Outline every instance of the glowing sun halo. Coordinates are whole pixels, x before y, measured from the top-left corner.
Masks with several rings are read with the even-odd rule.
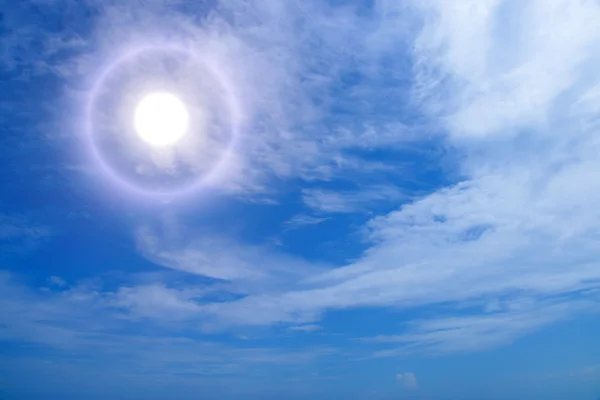
[[[140,138],[149,144],[155,146],[167,146],[175,144],[188,131],[189,115],[186,106],[180,99],[169,93],[153,93],[143,98],[139,103],[135,111],[134,120],[135,128]]]

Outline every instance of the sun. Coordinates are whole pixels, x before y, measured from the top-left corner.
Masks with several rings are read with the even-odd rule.
[[[184,103],[178,97],[169,93],[161,92],[147,95],[139,102],[135,111],[134,120],[135,128],[140,138],[150,145],[158,147],[169,146],[174,145],[184,136],[188,129],[189,121],[189,116],[188,111]]]

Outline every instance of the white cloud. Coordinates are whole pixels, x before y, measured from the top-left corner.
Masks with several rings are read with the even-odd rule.
[[[512,135],[516,129],[548,129],[547,123],[553,119],[551,108],[559,97],[581,83],[582,77],[588,84],[599,78],[594,71],[599,35],[594,23],[600,15],[600,11],[596,2],[535,1],[524,4],[508,1],[491,0],[479,2],[464,2],[455,6],[443,1],[423,3],[423,11],[429,20],[416,43],[416,51],[427,56],[427,61],[417,69],[417,75],[429,80],[428,71],[435,67],[448,74],[454,82],[451,88],[444,88],[438,85],[432,86],[433,90],[452,90],[442,107],[453,112],[447,115],[452,134],[458,136]],[[432,87],[425,81],[422,87]]]
[[[346,150],[406,145],[406,139],[429,128],[443,130],[450,148],[458,153],[460,182],[409,202],[390,213],[373,219],[368,225],[370,247],[357,262],[325,272],[307,262],[261,246],[249,246],[208,234],[173,240],[145,228],[138,232],[139,249],[146,258],[162,266],[242,285],[235,290],[249,295],[239,300],[195,305],[187,294],[165,288],[125,290],[120,294],[130,309],[145,312],[154,295],[163,296],[174,310],[197,311],[214,325],[312,324],[327,310],[366,306],[397,307],[449,304],[459,309],[463,304],[507,297],[514,303],[531,301],[531,309],[500,308],[501,313],[450,316],[418,322],[396,340],[442,352],[498,345],[572,315],[582,315],[596,311],[585,299],[562,299],[559,305],[548,305],[544,300],[598,287],[600,251],[598,221],[600,217],[598,94],[600,67],[597,22],[600,18],[598,2],[545,1],[520,2],[482,1],[449,2],[439,0],[408,7],[397,2],[377,2],[375,22],[365,22],[347,9],[322,13],[316,2],[255,1],[240,11],[236,2],[224,2],[200,29],[174,10],[170,22],[185,39],[209,38],[206,50],[223,66],[239,92],[249,124],[240,152],[224,185],[237,192],[270,191],[269,179],[331,180],[352,173],[388,171],[396,166],[355,157]],[[401,117],[396,109],[382,116],[356,106],[352,112],[365,122],[339,121],[340,129],[330,129],[321,117],[336,100],[326,94],[350,60],[356,60],[362,72],[377,76],[380,60],[406,56],[395,52],[414,37],[404,21],[417,16],[422,22],[414,44],[414,84],[409,102],[430,118],[424,128],[390,127],[389,120]],[[396,190],[370,184],[356,192],[304,191],[307,206],[323,212],[355,212],[382,200],[407,201]],[[109,5],[99,26],[105,48],[119,49],[118,43],[134,43],[148,32],[155,33],[153,16],[127,12],[127,5]],[[358,103],[368,105],[383,97],[388,104],[404,104],[406,87],[370,84],[356,88]],[[238,11],[234,26],[224,16],[231,10]],[[87,67],[108,54],[102,50]],[[544,314],[531,311],[545,305]],[[312,104],[311,95],[323,101]]]
[[[404,388],[409,389],[415,389],[418,387],[416,378],[415,374],[410,372],[405,372],[407,373],[399,373],[396,375],[396,379]]]

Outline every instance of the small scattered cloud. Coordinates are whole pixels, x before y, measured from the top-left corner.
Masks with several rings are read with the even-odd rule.
[[[53,232],[50,228],[38,224],[32,221],[28,218],[22,215],[8,215],[0,213],[0,248],[3,252],[8,253],[14,252],[29,251],[35,248],[43,241],[52,236]]]
[[[318,330],[322,329],[322,327],[318,325],[312,324],[307,324],[309,325],[304,325],[292,326],[288,329],[293,331],[308,332],[314,332]]]
[[[285,222],[286,230],[298,229],[304,227],[318,225],[330,219],[329,217],[319,217],[308,215],[300,214],[302,215],[297,215]]]
[[[414,389],[418,388],[417,380],[415,374],[410,372],[405,372],[407,373],[400,373],[396,374],[396,380],[406,389]]]
[[[29,219],[23,216],[13,216],[4,214],[0,214],[0,240],[22,239],[27,240],[36,241],[49,236],[52,232],[46,227],[40,226],[34,223]]]
[[[572,381],[574,380],[579,381],[597,381],[600,377],[600,364],[596,364],[594,365],[589,365],[581,367],[572,368],[556,372],[547,373],[543,375],[544,379],[555,381],[565,381],[563,380]]]
[[[66,281],[62,278],[57,276],[51,276],[48,278],[48,282],[51,286],[59,288],[63,288],[67,286],[68,285]]]

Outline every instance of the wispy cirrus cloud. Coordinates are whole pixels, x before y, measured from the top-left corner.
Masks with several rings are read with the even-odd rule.
[[[303,227],[310,226],[318,225],[330,219],[331,218],[325,217],[319,217],[308,215],[300,214],[293,217],[285,222],[286,228],[289,230],[294,229],[298,229]]]
[[[582,300],[577,295],[572,298],[544,300],[517,300],[512,302],[508,301],[501,309],[491,312],[479,312],[474,314],[462,313],[456,316],[442,316],[429,320],[418,320],[410,322],[407,327],[406,333],[398,335],[380,336],[364,339],[370,342],[382,344],[397,344],[397,348],[375,351],[373,355],[377,357],[390,357],[417,352],[423,352],[436,355],[460,352],[472,352],[513,343],[525,334],[534,332],[548,325],[561,322],[587,314],[595,314],[600,312],[597,299],[593,298]]]
[[[163,234],[164,224],[157,229],[152,229],[148,226],[141,227],[136,235],[139,250],[149,260],[164,267],[214,279],[223,282],[228,282],[232,284],[228,289],[234,291],[248,292],[272,290],[289,286],[323,269],[323,265],[308,262],[298,257],[276,251],[265,245],[246,245],[222,236],[199,232],[188,232],[184,237],[173,237]]]
[[[169,377],[190,373],[201,376],[240,374],[252,365],[287,365],[292,366],[317,360],[335,353],[333,348],[315,347],[296,352],[273,347],[249,346],[237,347],[198,337],[194,319],[199,316],[196,308],[202,295],[197,289],[172,289],[157,283],[151,285],[123,286],[116,291],[93,289],[83,284],[74,284],[60,290],[33,291],[20,283],[17,277],[7,272],[0,272],[0,285],[3,295],[0,301],[2,308],[0,313],[3,323],[0,327],[0,339],[14,343],[34,343],[42,346],[49,351],[76,351],[78,357],[72,360],[75,365],[91,355],[99,356],[98,350],[102,348],[102,356],[95,359],[99,368],[120,359],[118,373],[148,375],[164,373],[168,367]],[[126,333],[130,322],[140,323],[140,318],[150,318],[161,323],[156,325],[151,335]],[[194,335],[181,335],[181,326],[170,323],[185,320]],[[69,362],[59,366],[68,371]],[[34,365],[41,360],[32,360]]]
[[[342,191],[318,189],[306,189],[302,191],[303,200],[306,206],[318,212],[325,213],[355,213],[368,212],[376,206],[386,205],[389,207],[405,202],[409,197],[398,188],[393,186],[374,186],[351,191]]]

